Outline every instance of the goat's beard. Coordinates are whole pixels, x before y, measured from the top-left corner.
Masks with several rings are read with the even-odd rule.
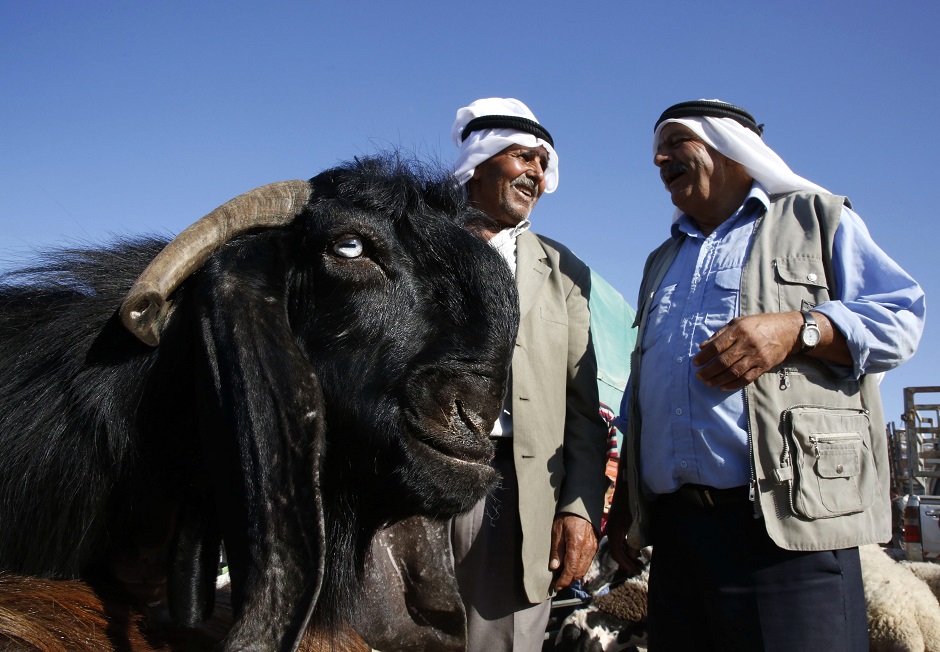
[[[438,518],[448,518],[468,510],[486,495],[499,478],[497,472],[487,462],[469,462],[449,456],[423,443],[406,431],[405,419],[399,416],[378,424],[357,424],[361,429],[333,439],[324,464],[323,490],[324,496],[327,546],[323,588],[311,622],[312,626],[328,628],[349,618],[358,603],[365,559],[373,538],[379,529],[415,514]],[[368,468],[374,474],[368,477],[352,475],[356,468]],[[385,416],[397,415],[397,410],[390,408]],[[369,432],[368,438],[356,437],[360,432]],[[355,464],[350,461],[359,458]]]

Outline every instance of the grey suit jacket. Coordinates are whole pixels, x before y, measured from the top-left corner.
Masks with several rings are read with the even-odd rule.
[[[550,594],[552,574],[548,569],[552,522],[556,513],[569,512],[590,520],[599,532],[607,481],[605,477],[607,427],[598,413],[597,365],[591,340],[588,301],[590,293],[590,269],[563,245],[527,231],[517,238],[517,285],[520,297],[521,320],[512,363],[513,454],[519,487],[524,583],[528,598],[534,603],[544,601]]]

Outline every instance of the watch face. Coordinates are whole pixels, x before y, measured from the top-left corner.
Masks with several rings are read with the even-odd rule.
[[[815,347],[818,343],[820,339],[820,333],[817,327],[805,327],[802,332],[802,342],[805,347]]]

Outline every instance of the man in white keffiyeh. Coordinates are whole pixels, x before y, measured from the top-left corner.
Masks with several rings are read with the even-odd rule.
[[[596,551],[605,490],[605,423],[600,419],[595,356],[590,336],[590,269],[563,245],[530,232],[529,215],[543,193],[554,192],[558,183],[558,158],[551,135],[521,101],[505,98],[486,98],[459,109],[451,134],[460,151],[453,169],[457,180],[466,186],[469,201],[492,219],[482,234],[514,270],[520,298],[520,324],[504,411],[490,434],[496,450],[493,464],[503,479],[499,487],[469,513],[454,519],[454,560],[459,588],[467,613],[468,652],[537,652],[541,650],[551,604],[549,596],[585,574]]]
[[[718,100],[698,100],[670,106],[654,125],[653,160],[676,209],[669,239],[648,258],[640,290],[637,343],[631,380],[620,414],[627,424],[624,454],[607,528],[612,556],[624,567],[636,571],[636,550],[652,543],[654,551],[649,584],[649,647],[658,651],[709,650],[834,650],[860,652],[868,649],[866,611],[857,546],[887,541],[891,535],[886,446],[877,377],[912,356],[923,329],[924,295],[919,285],[872,241],[867,229],[846,200],[795,174],[762,140],[763,129],[746,110]]]
[[[461,150],[454,164],[454,175],[461,184],[466,186],[470,200],[493,220],[490,227],[482,233],[502,255],[514,271],[516,266],[515,256],[516,238],[530,227],[528,217],[542,194],[554,192],[558,184],[558,157],[550,134],[538,122],[526,105],[514,98],[484,98],[458,110],[450,136]]]

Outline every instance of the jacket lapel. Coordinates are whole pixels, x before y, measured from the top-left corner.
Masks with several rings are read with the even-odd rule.
[[[517,237],[517,276],[516,280],[520,301],[520,318],[524,318],[533,305],[543,285],[548,277],[550,269],[546,261],[547,255],[535,234],[530,231],[525,231]]]

